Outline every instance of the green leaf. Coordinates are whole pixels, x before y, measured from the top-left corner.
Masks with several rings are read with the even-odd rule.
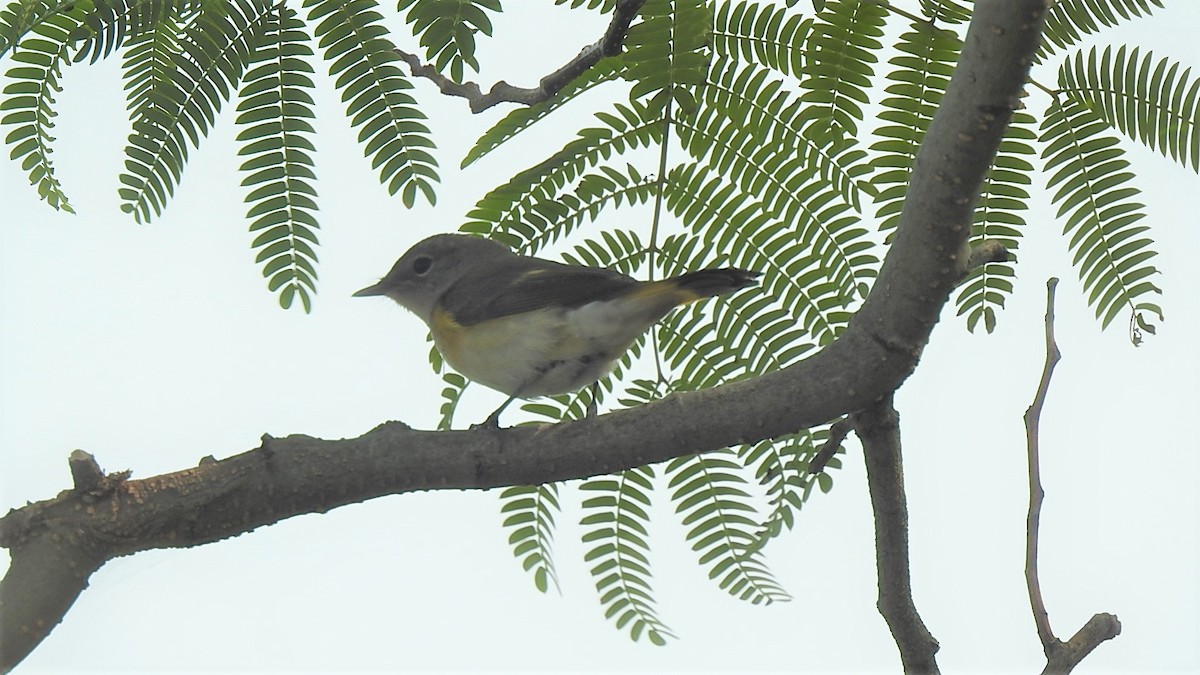
[[[831,0],[818,14],[807,42],[804,58],[806,69],[799,85],[804,92],[800,99],[806,103],[805,114],[811,121],[815,137],[843,138],[857,136],[858,125],[864,118],[863,106],[868,100],[867,92],[882,45],[880,40],[888,10],[880,3],[851,0]]]
[[[548,591],[550,582],[561,593],[552,553],[555,530],[555,518],[562,511],[559,502],[559,486],[556,482],[539,486],[519,486],[507,488],[501,493],[501,512],[505,517],[504,526],[509,533],[509,543],[516,558],[521,561],[523,569],[532,574],[536,588],[543,593]]]
[[[704,85],[708,73],[709,45],[713,22],[713,7],[702,0],[648,0],[639,13],[641,20],[631,27],[626,38],[624,60],[627,66],[625,77],[632,82],[631,99],[645,101],[649,115],[663,114],[669,103],[678,106],[679,114],[688,115],[696,109],[696,90]]]
[[[243,185],[254,189],[247,195],[251,231],[266,231],[254,241],[260,264],[272,290],[280,293],[280,304],[286,309],[298,298],[306,312],[311,309],[311,292],[316,288],[315,251],[317,223],[312,152],[315,130],[308,120],[314,118],[312,68],[305,59],[313,54],[305,27],[292,10],[277,4],[263,28],[261,39],[240,90],[237,123],[241,130],[236,139],[241,143]]]
[[[1041,130],[1041,141],[1045,146],[1042,154],[1049,176],[1047,187],[1058,188],[1053,197],[1060,218],[1065,217],[1064,235],[1068,235],[1073,259],[1088,299],[1103,327],[1107,327],[1124,307],[1134,314],[1145,311],[1161,314],[1156,305],[1148,301],[1149,297],[1161,294],[1161,290],[1146,279],[1158,273],[1150,262],[1156,255],[1148,238],[1138,238],[1147,228],[1137,223],[1144,217],[1141,205],[1134,200],[1141,192],[1130,185],[1133,176],[1117,140],[1110,135],[1102,117],[1070,98],[1052,104]]]
[[[804,45],[814,21],[786,8],[741,0],[737,2],[717,3],[713,33],[713,48],[718,56],[745,66],[756,64],[779,72],[784,75],[798,75],[804,72]]]
[[[160,214],[181,177],[190,148],[198,146],[201,138],[206,136],[223,104],[229,100],[240,81],[272,15],[270,8],[257,5],[249,0],[238,0],[218,9],[207,6],[182,28],[178,41],[168,34],[178,29],[173,15],[166,15],[146,37],[145,48],[126,60],[126,90],[132,105],[133,128],[126,151],[125,171],[120,177],[122,210],[132,214],[137,221],[144,222]]]
[[[671,498],[687,532],[686,537],[699,556],[700,563],[708,568],[710,578],[732,596],[757,604],[791,600],[789,596],[777,582],[764,563],[755,535],[759,522],[751,505],[751,495],[744,488],[746,481],[740,474],[743,469],[735,453],[723,451],[675,459],[668,463],[666,471],[672,493]]]
[[[1095,33],[1106,27],[1113,27],[1132,18],[1150,14],[1154,8],[1164,7],[1162,0],[1058,0],[1048,7],[1039,58],[1044,58],[1058,49],[1070,46],[1078,42],[1086,35]]]
[[[10,158],[19,162],[41,198],[53,208],[75,213],[57,177],[52,160],[54,136],[55,96],[61,89],[59,78],[74,49],[70,36],[82,25],[83,13],[81,8],[52,9],[42,2],[11,3],[0,16],[0,39],[5,40],[1,54],[29,31],[33,36],[22,39],[19,50],[11,56],[15,65],[6,72],[11,82],[4,87],[5,100],[0,105],[0,124],[10,129],[5,136],[5,141],[10,147]]]
[[[666,637],[674,637],[670,630],[659,618],[651,584],[647,525],[649,521],[650,496],[655,475],[652,467],[647,466],[588,480],[579,487],[588,496],[583,503],[583,541],[587,548],[585,557],[607,618],[613,620],[617,628],[627,628],[631,639],[636,641],[644,635],[655,645],[664,645]]]
[[[309,21],[316,24],[315,34],[344,103],[353,126],[359,130],[358,139],[391,195],[400,194],[406,207],[413,207],[419,195],[431,203],[435,202],[434,184],[438,181],[437,162],[428,150],[435,146],[428,129],[422,122],[425,118],[408,92],[413,85],[395,64],[400,58],[390,40],[375,0],[305,0]]]
[[[1182,69],[1179,63],[1164,59],[1154,62],[1152,51],[1139,58],[1140,48],[1129,51],[1123,46],[1114,51],[1107,46],[1100,55],[1094,47],[1065,62],[1060,70],[1060,80],[1064,93],[1101,116],[1104,121],[1132,139],[1200,173],[1200,80],[1192,80],[1190,68]]]
[[[1028,207],[1030,196],[1026,186],[1031,184],[1034,168],[1028,157],[1036,152],[1030,143],[1035,140],[1034,117],[1019,110],[1013,116],[992,166],[987,174],[974,216],[970,244],[976,245],[984,241],[991,241],[1002,245],[1010,252],[1010,261],[985,264],[973,270],[960,285],[956,299],[958,316],[965,315],[968,329],[974,331],[982,319],[985,331],[990,333],[995,329],[998,313],[1014,289],[1015,255],[1027,224],[1022,214]]]
[[[502,12],[500,0],[399,0],[397,7],[400,12],[406,12],[405,19],[426,51],[426,61],[430,61],[439,72],[449,72],[452,80],[463,82],[464,66],[478,72],[479,64],[475,56],[476,45],[474,36],[479,33],[490,37],[493,31],[491,19],[487,12]]]

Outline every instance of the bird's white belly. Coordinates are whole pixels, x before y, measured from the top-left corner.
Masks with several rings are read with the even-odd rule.
[[[546,309],[487,321],[468,327],[456,326],[449,330],[433,330],[435,342],[450,365],[467,378],[499,391],[524,398],[553,395],[575,391],[603,377],[634,340],[650,325],[641,316],[631,322],[627,306],[621,308],[618,301],[592,303],[576,309]]]

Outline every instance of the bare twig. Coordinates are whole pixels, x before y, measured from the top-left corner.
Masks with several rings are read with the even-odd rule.
[[[632,21],[644,4],[646,0],[618,0],[608,27],[602,37],[594,43],[583,48],[578,55],[558,69],[542,78],[536,87],[524,88],[511,85],[504,81],[498,81],[485,95],[478,84],[473,82],[457,83],[438,72],[436,68],[422,63],[418,57],[398,49],[394,50],[410,67],[414,75],[428,79],[435,83],[442,93],[467,99],[472,113],[479,113],[502,102],[509,102],[530,106],[550,99],[572,81],[603,58],[619,54]]]
[[[1040,416],[1044,406],[1053,372],[1061,357],[1054,335],[1054,302],[1058,278],[1050,278],[1047,283],[1047,308],[1045,318],[1046,361],[1034,400],[1024,415],[1026,429],[1029,473],[1029,509],[1027,517],[1027,542],[1025,576],[1034,620],[1047,660],[1043,675],[1068,673],[1101,642],[1111,639],[1120,633],[1120,623],[1114,615],[1104,613],[1096,614],[1066,644],[1054,636],[1041,592],[1038,574],[1038,549],[1041,510],[1044,494],[1040,478],[1039,443]]]
[[[853,425],[849,418],[844,417],[832,424],[829,430],[829,436],[827,440],[810,461],[807,468],[810,474],[822,473],[828,463],[841,448],[843,442],[847,436],[853,429]]]
[[[875,523],[878,585],[878,610],[887,623],[899,650],[904,673],[939,673],[935,658],[939,644],[926,627],[916,609],[912,596],[908,544],[908,518],[903,476],[898,418],[890,395],[853,416],[853,427],[862,444]]]

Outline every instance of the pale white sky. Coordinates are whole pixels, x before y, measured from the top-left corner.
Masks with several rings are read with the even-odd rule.
[[[497,114],[473,119],[459,100],[442,101],[426,83],[418,88],[438,140],[444,180],[437,205],[407,212],[377,184],[322,77],[319,83],[320,292],[312,315],[281,311],[252,264],[229,112],[193,161],[165,216],[147,226],[136,225],[117,210],[117,176],[126,129],[115,58],[95,67],[72,67],[64,77],[57,162],[79,216],[57,214],[40,203],[15,164],[0,162],[4,215],[0,229],[0,509],[50,497],[69,486],[66,456],[77,447],[93,453],[104,468],[146,477],[251,449],[262,433],[353,437],[390,418],[429,428],[436,419],[441,381],[425,365],[424,326],[390,303],[351,298],[350,293],[379,277],[410,244],[433,232],[452,230],[484,191],[565,141],[578,118],[550,126],[462,173],[454,170],[464,151]],[[632,643],[605,620],[581,557],[578,493],[566,491],[557,546],[563,596],[540,596],[509,551],[495,493],[429,493],[392,497],[292,520],[232,540],[189,550],[153,551],[107,564],[60,626],[22,666],[22,672],[500,670],[896,672],[899,660],[875,604],[873,534],[860,453],[852,442],[833,494],[813,497],[794,532],[769,545],[767,561],[796,600],[763,608],[733,600],[705,579],[665,503],[654,526],[655,586],[662,618],[681,637],[664,648]],[[1043,421],[1043,587],[1054,628],[1064,640],[1096,611],[1117,613],[1125,632],[1090,655],[1080,672],[1200,671],[1200,502],[1197,497],[1200,393],[1200,333],[1196,175],[1149,151],[1132,152],[1158,249],[1167,320],[1140,350],[1129,346],[1120,322],[1102,333],[1084,302],[1045,197],[1034,203],[1015,292],[994,336],[968,335],[949,309],[917,372],[899,393],[911,514],[914,584],[918,607],[942,647],[938,660],[946,672],[1032,672],[1044,663],[1030,615],[1022,575],[1026,494],[1022,416],[1041,372],[1044,279],[1060,275],[1058,338],[1064,353]],[[479,79],[529,84],[598,33],[597,25],[556,10],[547,46],[516,37],[480,53],[490,68]],[[1200,24],[1200,5],[1180,1],[1124,35],[1194,67],[1200,60],[1190,28]],[[472,389],[462,419],[482,419],[501,398]],[[515,14],[496,24],[500,34],[522,35]],[[620,211],[621,225],[648,221],[641,212]]]

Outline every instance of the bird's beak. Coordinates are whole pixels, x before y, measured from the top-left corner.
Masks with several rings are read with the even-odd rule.
[[[383,281],[380,282],[362,289],[352,294],[352,297],[362,297],[386,295],[389,286]]]

